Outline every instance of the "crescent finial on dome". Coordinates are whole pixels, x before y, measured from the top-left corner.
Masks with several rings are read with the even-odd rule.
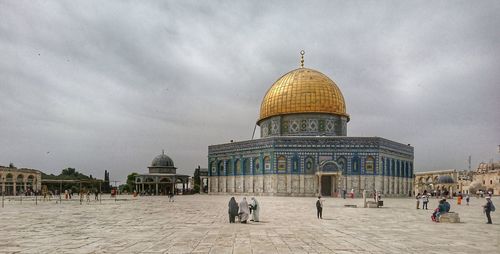
[[[303,50],[300,51],[301,57],[301,68],[304,68],[304,59],[305,51]]]

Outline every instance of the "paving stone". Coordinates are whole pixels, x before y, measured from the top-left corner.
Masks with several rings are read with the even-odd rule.
[[[297,197],[258,197],[261,207],[261,222],[246,224],[228,224],[227,206],[230,196],[193,195],[176,197],[176,202],[170,204],[167,197],[120,197],[120,201],[106,199],[101,202],[81,203],[74,201],[63,201],[60,205],[53,202],[41,201],[36,205],[29,200],[5,202],[5,208],[0,208],[0,253],[498,253],[500,239],[500,226],[498,212],[492,213],[493,225],[487,225],[481,206],[485,199],[471,199],[471,206],[459,206],[451,200],[452,210],[460,214],[461,223],[448,224],[431,222],[432,210],[418,210],[414,208],[414,199],[384,199],[384,207],[371,209],[363,208],[361,199],[350,199],[326,198],[322,220],[316,218],[315,198]],[[438,199],[430,199],[429,208],[437,207]],[[492,202],[500,205],[500,198],[495,197]],[[344,205],[355,205],[359,208],[348,208]]]

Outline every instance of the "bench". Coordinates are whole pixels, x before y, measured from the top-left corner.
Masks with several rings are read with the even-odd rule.
[[[346,205],[348,204],[344,205],[345,207],[352,208],[357,208],[357,205]]]
[[[460,223],[460,218],[458,213],[453,212],[449,212],[440,215],[439,221],[443,223]]]
[[[370,208],[378,208],[378,203],[374,201],[367,201],[367,207]]]

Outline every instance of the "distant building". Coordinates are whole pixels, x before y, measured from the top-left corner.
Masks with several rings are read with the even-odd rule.
[[[477,169],[473,171],[452,169],[446,170],[440,170],[424,172],[415,172],[415,193],[422,193],[425,189],[429,192],[436,191],[442,192],[443,191],[448,191],[452,193],[475,194],[479,191],[487,192],[490,191],[495,195],[500,195],[500,162],[492,163],[480,163]],[[442,180],[444,176],[449,177],[447,181],[443,182]]]
[[[3,166],[0,166],[0,176],[1,192],[5,195],[23,195],[23,194],[35,191],[41,191],[42,184],[41,177],[42,173],[38,170],[25,168],[16,168],[12,164],[7,167]]]
[[[415,172],[415,194],[422,193],[426,191],[430,193],[434,193],[435,192],[441,194],[446,192],[450,195],[454,192],[462,191],[458,183],[459,175],[459,171],[455,169],[449,169],[447,170],[441,170],[421,172]]]
[[[478,183],[482,186],[484,191],[492,191],[496,195],[500,195],[500,162],[494,162],[486,163],[482,162],[475,171],[473,177],[473,182]]]
[[[170,193],[177,193],[177,185],[181,186],[183,193],[189,185],[189,175],[181,175],[176,173],[176,168],[173,161],[169,156],[165,155],[163,150],[161,155],[156,156],[149,167],[149,173],[145,174],[140,174],[136,176],[135,181],[136,191],[151,195],[166,195]]]

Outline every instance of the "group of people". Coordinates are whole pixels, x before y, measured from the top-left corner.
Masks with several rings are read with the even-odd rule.
[[[424,193],[418,193],[416,196],[417,203],[416,204],[416,208],[419,209],[420,209],[420,204],[422,205],[422,209],[428,210],[429,196],[430,198],[431,194],[424,191]],[[457,205],[461,205],[462,204],[463,196],[461,193],[458,193],[457,198]],[[466,201],[466,205],[469,205],[470,199],[469,195],[466,195],[465,199]]]
[[[432,220],[439,223],[441,215],[450,212],[451,206],[449,202],[448,203],[446,199],[443,199],[439,201],[439,205],[438,206],[434,211],[431,217]],[[486,196],[486,204],[482,206],[487,219],[487,224],[492,224],[491,215],[490,213],[495,211],[495,207],[492,201],[490,196]],[[469,198],[468,194],[466,198],[467,204],[468,206],[469,204]],[[417,205],[417,210],[418,208],[418,203]],[[460,202],[457,203],[460,205]]]
[[[353,187],[349,193],[349,196],[352,200],[355,196],[355,192]],[[347,191],[348,190],[344,189],[342,191],[342,196],[345,200],[346,199]]]
[[[245,197],[241,200],[239,205],[233,196],[231,198],[228,205],[229,223],[235,223],[237,218],[240,223],[246,224],[251,214],[253,218],[249,221],[259,222],[259,218],[260,206],[256,198],[254,197],[251,198],[251,202],[249,205]]]
[[[437,208],[436,208],[431,216],[431,219],[436,222],[439,222],[440,220],[441,215],[442,215],[449,212],[451,208],[451,205],[445,200],[447,199],[443,199],[439,201],[439,204]]]
[[[416,196],[417,203],[416,204],[416,208],[419,209],[420,209],[420,204],[422,204],[422,209],[428,210],[429,195],[425,190],[423,194],[419,193]]]

